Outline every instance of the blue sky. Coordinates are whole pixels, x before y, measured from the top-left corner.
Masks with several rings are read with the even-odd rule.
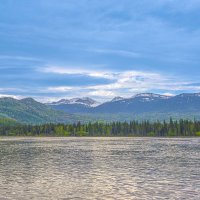
[[[0,96],[11,96],[19,98],[28,97],[33,97],[40,101],[49,101],[65,98],[88,96],[103,102],[116,96],[130,97],[137,93],[152,92],[163,94],[177,94],[185,92],[200,92],[200,0],[194,0],[114,0],[28,0],[1,0],[0,7]]]

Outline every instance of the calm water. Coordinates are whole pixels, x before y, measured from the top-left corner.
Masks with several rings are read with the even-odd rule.
[[[200,138],[192,139],[180,139],[126,138],[31,138],[27,139],[21,138],[0,138],[0,200],[7,199],[17,199],[21,200],[26,199],[54,199],[93,199],[121,199],[125,200],[132,199],[182,199],[200,199]]]

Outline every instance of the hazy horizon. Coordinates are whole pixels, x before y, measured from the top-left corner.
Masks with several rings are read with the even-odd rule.
[[[181,95],[196,95],[200,96],[200,92],[198,93],[189,93],[188,91],[188,93],[172,94],[167,94],[149,93],[138,93],[134,95],[128,97],[118,96],[113,97],[113,98],[101,100],[102,101],[98,101],[98,99],[90,97],[84,96],[79,97],[65,98],[58,98],[60,97],[53,99],[55,100],[50,99],[46,98],[48,99],[41,100],[30,96],[23,97],[19,97],[10,95],[1,95],[0,98],[12,98],[18,100],[28,99],[30,98],[41,103],[47,104],[50,103],[56,103],[61,101],[64,100],[74,101],[75,104],[75,100],[80,100],[78,99],[85,100],[92,100],[94,101],[93,106],[97,106],[103,103],[105,103],[111,101],[116,101],[115,99],[121,98],[125,100],[126,99],[131,99],[137,97],[139,97],[141,95],[158,95],[169,98],[175,97]]]

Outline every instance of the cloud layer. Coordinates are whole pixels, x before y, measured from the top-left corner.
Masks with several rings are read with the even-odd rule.
[[[169,95],[174,94],[178,91],[189,91],[198,92],[200,89],[200,85],[193,83],[189,81],[182,81],[176,77],[172,76],[166,76],[162,74],[144,71],[135,71],[131,70],[127,71],[95,71],[87,69],[82,68],[68,67],[57,67],[45,67],[38,70],[42,73],[53,74],[57,74],[57,76],[66,76],[66,78],[70,76],[76,76],[80,78],[84,76],[88,77],[97,78],[108,79],[110,82],[106,84],[96,84],[81,86],[71,86],[65,85],[45,88],[46,92],[55,93],[62,93],[63,95],[68,94],[68,96],[73,97],[74,95],[81,96],[89,96],[103,100],[112,98],[116,96],[120,96],[127,97],[132,96],[137,93],[146,92],[156,92]]]
[[[200,16],[199,12],[200,4],[199,0],[128,0],[119,1],[113,0],[81,0],[77,2],[73,0],[44,0],[40,1],[30,0],[22,0],[18,1],[10,0],[2,0],[0,9],[0,96],[10,95],[19,97],[30,96],[42,101],[66,97],[87,96],[93,97],[103,100],[117,96],[131,96],[136,93],[145,92],[170,93],[175,94],[185,92],[199,92],[200,62],[199,54],[200,50]]]

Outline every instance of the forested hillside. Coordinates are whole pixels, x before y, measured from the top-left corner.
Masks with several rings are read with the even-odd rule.
[[[51,123],[71,123],[75,121],[77,121],[76,120],[72,114],[68,115],[69,114],[60,111],[54,110],[48,106],[38,102],[31,98],[21,99],[23,100],[18,100],[11,98],[0,98],[0,116],[2,116],[5,118],[10,118],[20,123],[36,124]]]
[[[19,125],[19,124],[16,120],[8,118],[1,118],[0,116],[0,126],[12,126]]]

